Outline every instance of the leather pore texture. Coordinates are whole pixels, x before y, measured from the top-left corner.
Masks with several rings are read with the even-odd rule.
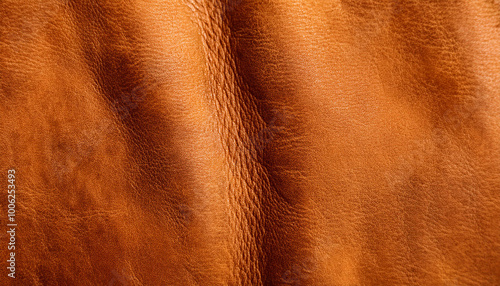
[[[496,0],[204,0],[139,1],[53,0],[0,0],[0,133],[1,229],[7,229],[7,170],[16,169],[16,278],[7,277],[8,233],[0,232],[1,285],[473,285],[500,285],[500,2]]]

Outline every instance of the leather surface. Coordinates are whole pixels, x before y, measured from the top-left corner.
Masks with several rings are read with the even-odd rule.
[[[0,5],[0,164],[2,188],[0,223],[7,224],[7,169],[15,168],[17,181],[17,278],[10,279],[2,263],[1,285],[500,285],[500,3],[495,0],[420,1],[378,0],[235,0],[109,1],[1,0]],[[2,261],[8,259],[7,236],[2,230],[0,252]]]

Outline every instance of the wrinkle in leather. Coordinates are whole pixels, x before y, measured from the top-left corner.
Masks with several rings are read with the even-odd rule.
[[[7,0],[0,2],[0,114],[2,186],[7,189],[7,169],[16,169],[17,264],[15,280],[2,273],[0,281],[4,285],[500,285],[500,143],[500,24],[500,7],[496,1],[302,0],[215,0],[133,1]],[[7,224],[7,201],[2,199],[1,223]],[[2,236],[1,256],[8,259],[7,236]]]

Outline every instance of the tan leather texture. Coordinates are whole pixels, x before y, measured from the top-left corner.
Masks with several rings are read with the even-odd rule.
[[[494,0],[174,0],[168,1],[0,0],[0,161],[1,285],[500,285],[500,1]],[[16,278],[8,278],[7,171],[16,169]]]

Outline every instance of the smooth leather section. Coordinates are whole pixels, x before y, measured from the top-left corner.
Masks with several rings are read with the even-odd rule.
[[[18,277],[14,280],[0,274],[1,285],[500,285],[500,3],[494,0],[458,1],[339,0],[115,1],[25,1],[3,0],[0,4],[0,162],[2,189],[6,190],[7,168],[17,169]],[[6,225],[7,202],[1,198],[1,225]],[[8,258],[6,235],[0,246],[1,261]]]

